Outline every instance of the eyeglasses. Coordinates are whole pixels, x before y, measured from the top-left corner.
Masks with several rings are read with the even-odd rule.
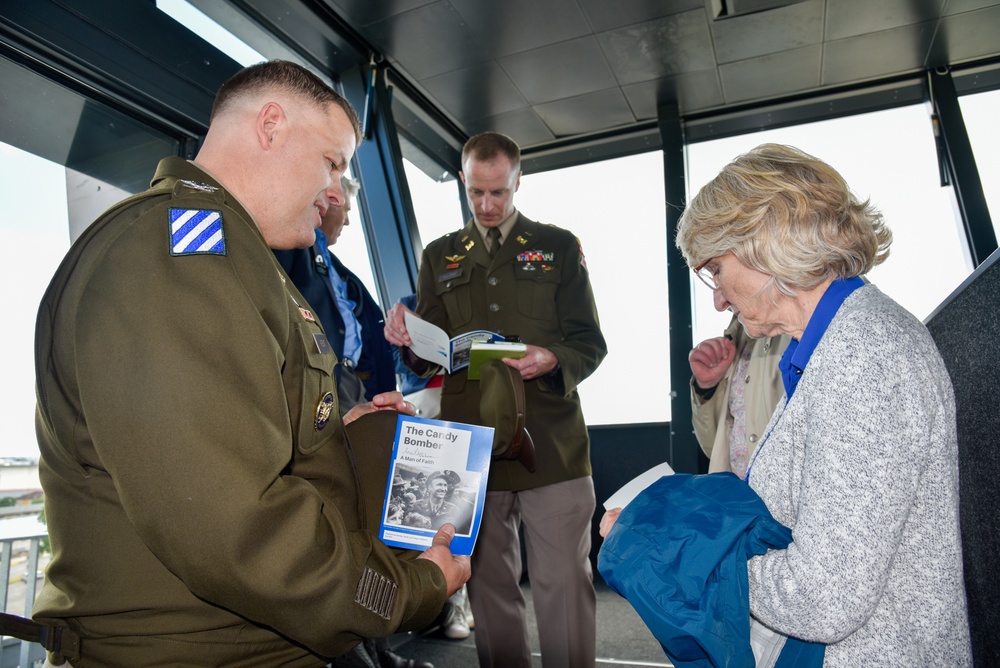
[[[718,271],[707,268],[708,263],[712,261],[713,258],[708,258],[693,268],[695,275],[708,287],[714,291],[719,288],[718,281],[717,282]]]

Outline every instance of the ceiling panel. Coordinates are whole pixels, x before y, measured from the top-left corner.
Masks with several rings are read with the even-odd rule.
[[[491,55],[484,52],[481,45],[449,2],[438,2],[365,26],[363,33],[376,49],[398,64],[401,70],[418,80],[491,60]]]
[[[819,83],[821,50],[820,46],[812,46],[723,65],[719,68],[726,103],[735,103],[756,98],[774,97],[788,90],[803,90],[817,87]]]
[[[599,34],[598,38],[615,75],[621,85],[656,79],[685,72],[707,69],[716,66],[706,12],[699,9]]]
[[[687,73],[652,81],[623,86],[623,91],[636,119],[640,122],[657,119],[657,109],[660,104],[671,102],[677,103],[681,114],[720,106],[724,102],[718,71],[713,69]]]
[[[351,25],[361,26],[385,20],[386,18],[407,12],[425,5],[442,2],[442,0],[327,0],[329,4],[338,9],[340,14],[347,17]]]
[[[563,137],[596,132],[610,128],[622,127],[634,123],[635,119],[619,87],[551,103],[537,105],[536,110],[547,125],[557,137]]]
[[[468,128],[470,135],[488,131],[500,132],[514,138],[523,146],[530,146],[542,144],[555,140],[555,136],[532,108],[522,109],[490,117],[469,121]]]
[[[576,0],[458,0],[449,0],[479,40],[484,50],[493,56],[501,56],[528,50],[590,34],[591,29]]]
[[[488,62],[423,80],[422,84],[426,91],[436,99],[452,117],[459,119],[477,119],[529,106],[527,102],[496,62]]]
[[[580,5],[590,21],[591,26],[595,32],[602,32],[667,16],[694,9],[704,8],[705,0],[629,0],[625,2],[606,0],[579,0]]]
[[[723,112],[729,105],[763,105],[910,74],[941,64],[974,63],[1000,69],[1000,0],[799,0],[784,7],[713,21],[707,0],[326,0],[374,51],[386,57],[397,75],[445,117],[456,131],[467,136],[489,128],[507,132],[527,149],[544,150],[548,143],[573,139],[586,142],[589,134],[625,131],[637,123],[648,128],[660,104],[675,102],[683,115]],[[315,0],[273,0],[284,3],[301,3]]]
[[[922,22],[938,18],[941,14],[945,0],[837,0],[833,2],[827,2],[826,40],[835,40],[867,33],[880,32],[889,29]]]
[[[712,22],[711,27],[718,63],[727,63],[786,50],[819,44],[822,40],[825,0],[810,0],[770,11],[751,14]]]
[[[912,72],[923,69],[937,26],[937,21],[922,23],[830,42],[826,45],[823,62],[823,84],[840,84],[866,80],[879,76]]]
[[[541,103],[576,96],[605,89],[616,85],[616,81],[595,37],[590,36],[508,56],[500,59],[499,64],[530,103]],[[548,76],[540,77],[539,72],[546,72]]]
[[[996,55],[1000,44],[1000,5],[983,9],[949,16],[942,19],[932,49],[930,65],[961,62]]]

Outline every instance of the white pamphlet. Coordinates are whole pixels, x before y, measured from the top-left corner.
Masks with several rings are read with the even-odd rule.
[[[640,493],[663,476],[675,473],[668,463],[661,463],[640,474],[627,483],[607,499],[603,504],[605,509],[624,508]]]
[[[406,327],[411,340],[410,350],[419,357],[441,366],[450,374],[469,365],[470,348],[474,341],[503,341],[504,337],[486,330],[478,330],[464,333],[450,339],[444,330],[407,310],[404,315]]]

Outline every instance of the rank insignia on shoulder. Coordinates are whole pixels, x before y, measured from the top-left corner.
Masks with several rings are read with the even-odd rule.
[[[317,405],[314,423],[315,432],[321,431],[328,423],[331,415],[336,406],[336,400],[332,392],[326,392]]]
[[[311,322],[316,322],[314,315],[307,309],[299,307],[300,312],[304,319]]]
[[[217,187],[202,183],[184,179],[180,180],[180,184],[181,183],[189,188],[205,192],[215,192],[219,189]]]
[[[192,209],[170,208],[168,212],[168,219],[170,235],[170,254],[174,256],[205,254],[226,255],[226,248],[222,214],[218,211],[206,209]]]

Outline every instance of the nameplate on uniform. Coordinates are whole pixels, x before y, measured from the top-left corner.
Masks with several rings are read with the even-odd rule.
[[[324,333],[314,333],[313,335],[318,353],[323,354],[327,354],[333,352],[332,347]]]
[[[206,209],[192,209],[170,208],[168,212],[168,218],[170,237],[170,254],[176,256],[207,254],[226,255],[226,249],[222,213],[218,211]]]
[[[461,276],[463,270],[459,268],[449,271],[443,273],[438,276],[438,282],[445,282],[454,278]]]

